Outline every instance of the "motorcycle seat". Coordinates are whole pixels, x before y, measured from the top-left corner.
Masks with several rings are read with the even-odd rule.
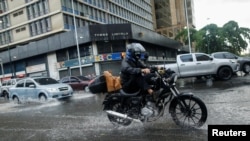
[[[132,93],[128,93],[126,92],[122,89],[120,89],[120,93],[121,95],[129,97],[138,95],[139,94],[141,90],[139,90],[136,92]]]

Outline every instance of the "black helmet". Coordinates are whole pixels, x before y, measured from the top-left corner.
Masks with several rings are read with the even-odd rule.
[[[141,58],[141,55],[145,53],[146,50],[145,49],[140,43],[130,43],[132,44],[128,44],[126,48],[127,49],[126,53],[126,57],[129,61],[130,60],[136,61]]]

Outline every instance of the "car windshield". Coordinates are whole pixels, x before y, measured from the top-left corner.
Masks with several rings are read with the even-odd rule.
[[[50,78],[36,78],[34,79],[38,84],[43,85],[56,84],[60,83],[54,79]]]

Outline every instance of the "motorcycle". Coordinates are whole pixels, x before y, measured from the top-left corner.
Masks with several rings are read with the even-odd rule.
[[[207,119],[207,109],[205,103],[199,98],[191,93],[182,93],[177,89],[176,84],[178,77],[174,72],[169,69],[162,69],[160,70],[156,69],[152,69],[152,73],[156,74],[152,78],[152,87],[155,91],[159,90],[159,94],[156,99],[155,99],[145,91],[140,90],[140,91],[133,93],[125,93],[121,88],[118,92],[111,94],[107,94],[103,102],[104,110],[107,114],[107,116],[110,122],[116,125],[129,126],[133,121],[138,122],[150,122],[155,121],[162,117],[164,117],[164,113],[167,106],[169,103],[169,112],[174,122],[178,125],[182,127],[186,127],[197,128],[203,126]]]

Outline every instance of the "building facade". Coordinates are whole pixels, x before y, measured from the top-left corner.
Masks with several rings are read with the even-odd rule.
[[[61,33],[23,45],[20,45],[7,51],[2,51],[0,55],[4,64],[4,74],[1,70],[1,78],[8,79],[11,77],[38,76],[49,76],[58,79],[68,75],[80,75],[80,69],[82,69],[82,75],[100,75],[103,71],[107,70],[111,71],[114,75],[119,75],[121,62],[122,58],[125,54],[127,44],[135,42],[137,43],[141,43],[149,53],[149,58],[148,62],[151,64],[161,64],[167,62],[174,62],[178,49],[182,45],[178,42],[168,38],[145,28],[129,24],[106,24],[104,25],[101,24],[97,25],[91,25],[83,27],[77,29],[77,33],[83,36],[78,36],[79,40],[77,45],[75,41],[75,32],[73,31],[65,32]],[[11,63],[9,61],[9,56],[8,51],[11,56],[15,56]],[[79,44],[80,62],[79,61],[77,47]],[[163,52],[167,58],[163,59]]]
[[[162,52],[169,54],[169,60],[173,59],[177,49],[181,45],[177,42],[161,36],[153,32],[156,28],[154,9],[154,0],[0,0],[0,52],[1,70],[1,78],[19,77],[26,76],[50,76],[59,79],[63,76],[68,75],[75,75],[80,74],[79,69],[81,65],[83,76],[92,73],[99,75],[103,70],[113,68],[118,68],[120,59],[109,61],[98,61],[98,58],[103,59],[107,53],[117,56],[112,53],[121,53],[125,51],[125,45],[131,42],[141,42],[151,54],[151,62],[159,61],[159,57]],[[101,33],[102,30],[112,29],[110,25],[115,26],[115,24],[123,24],[120,28],[128,29],[128,31],[116,31],[108,30],[109,32]],[[76,60],[86,61],[88,57],[95,57],[89,60],[91,63],[86,63],[77,64]],[[93,32],[93,27],[97,25],[101,25],[98,31]],[[121,34],[128,35],[121,39],[115,39]],[[113,69],[114,73],[117,74],[119,69]],[[80,60],[77,56],[80,51]],[[162,50],[160,54],[157,50]],[[79,45],[79,51],[77,48]]]
[[[98,24],[131,23],[149,29],[154,29],[153,19],[152,12],[152,5],[151,0],[82,0],[0,0],[0,50],[5,50],[8,46],[12,47],[21,43],[21,44],[49,36],[58,33],[71,30],[77,27],[81,27],[89,25]]]
[[[156,31],[161,34],[173,39],[181,30],[188,26],[191,28],[194,28],[195,26],[194,7],[194,5],[193,0],[155,0],[155,8],[156,22]],[[186,16],[185,11],[187,7],[187,17]],[[189,25],[187,25],[187,18],[188,18]],[[186,1],[186,5],[185,7],[185,3]]]

